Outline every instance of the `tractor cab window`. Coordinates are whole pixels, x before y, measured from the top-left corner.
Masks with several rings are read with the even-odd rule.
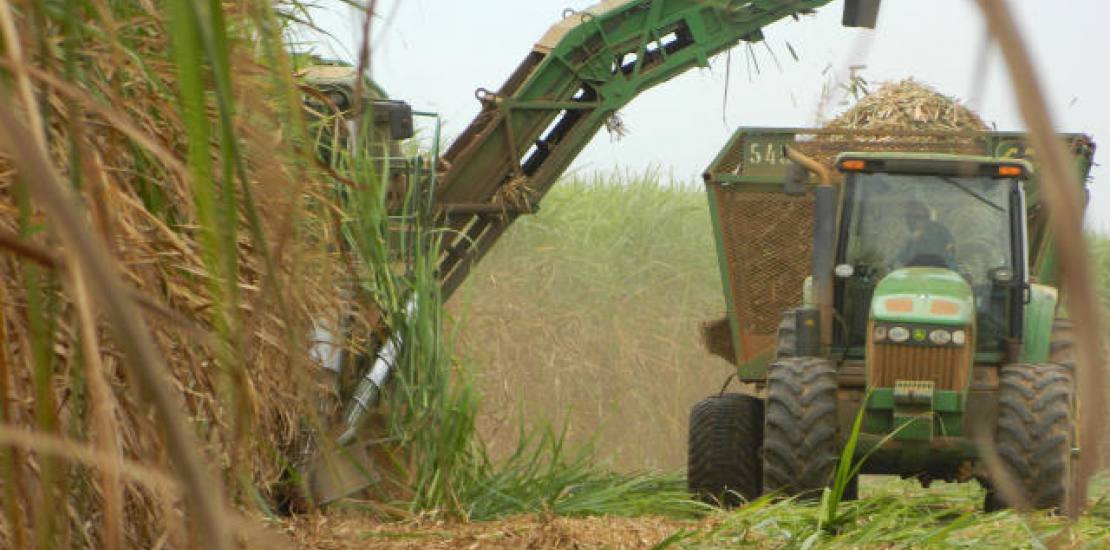
[[[992,274],[1000,268],[1014,269],[1011,217],[1012,181],[982,177],[963,177],[879,173],[854,175],[849,185],[841,252],[843,262],[853,266],[857,275],[845,283],[841,295],[842,312],[848,325],[849,345],[862,345],[871,294],[878,281],[891,271],[905,267],[935,267],[951,269],[965,278],[975,293],[981,343],[996,342],[1007,334],[1006,311],[995,311],[998,300],[992,300]]]

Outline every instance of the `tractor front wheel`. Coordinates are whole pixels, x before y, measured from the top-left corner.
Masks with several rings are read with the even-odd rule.
[[[758,450],[762,442],[763,418],[763,401],[752,396],[728,393],[709,397],[696,404],[691,411],[689,429],[687,482],[690,492],[709,504],[733,507],[756,498],[761,494],[761,464]]]
[[[995,441],[997,452],[1007,471],[1032,508],[1062,510],[1071,487],[1073,436],[1073,420],[1075,412],[1074,390],[1071,369],[1065,365],[1049,363],[1007,365],[1001,368],[998,411]],[[985,505],[987,512],[1005,508],[1006,504],[996,490],[988,490]]]
[[[834,363],[821,358],[807,357],[782,357],[768,368],[767,395],[763,451],[763,487],[765,492],[777,492],[784,496],[801,496],[805,498],[818,498],[824,488],[829,486],[839,459],[837,436],[837,378]]]

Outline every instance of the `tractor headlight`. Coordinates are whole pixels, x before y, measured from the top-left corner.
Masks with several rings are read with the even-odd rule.
[[[871,337],[872,341],[876,343],[934,346],[963,346],[967,344],[968,336],[966,329],[954,329],[950,327],[934,327],[919,325],[906,325],[880,324],[876,323],[872,330]]]
[[[957,330],[952,333],[951,342],[956,345],[961,346],[966,345],[966,332],[962,330]]]
[[[873,340],[876,342],[880,342],[885,341],[888,335],[888,331],[887,327],[883,326],[875,326],[873,334]]]
[[[888,329],[888,336],[891,341],[897,343],[907,342],[910,336],[910,332],[906,327],[896,326]]]
[[[952,341],[953,337],[952,333],[944,329],[935,329],[929,334],[929,338],[932,343],[938,345],[947,345]]]

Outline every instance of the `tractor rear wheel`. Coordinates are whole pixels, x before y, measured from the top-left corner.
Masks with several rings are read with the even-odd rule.
[[[997,423],[995,441],[998,454],[1011,477],[1017,482],[1029,505],[1037,509],[1061,510],[1071,489],[1074,466],[1072,452],[1074,439],[1073,422],[1075,407],[1072,371],[1067,365],[1049,363],[1007,365],[1001,368]],[[1005,508],[1007,504],[995,490],[988,490],[985,505],[987,512]]]
[[[1073,370],[1076,361],[1075,352],[1075,348],[1074,329],[1071,320],[1064,318],[1058,318],[1054,320],[1050,343],[1050,349],[1049,362],[1061,365]]]
[[[765,492],[779,492],[783,496],[819,497],[823,489],[829,486],[839,459],[837,436],[837,379],[834,364],[826,359],[810,357],[781,358],[769,367],[763,449],[763,487]]]
[[[763,417],[763,401],[752,396],[728,393],[709,397],[694,406],[690,414],[687,481],[690,492],[707,503],[729,507],[733,507],[756,498],[761,494],[761,465],[759,448],[762,443]]]

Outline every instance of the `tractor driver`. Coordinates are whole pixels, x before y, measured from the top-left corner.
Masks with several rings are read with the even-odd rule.
[[[909,233],[906,243],[896,257],[896,265],[908,267],[951,267],[954,262],[954,240],[949,230],[943,225],[931,219],[930,210],[924,203],[918,200],[912,200],[905,206],[905,217],[908,225]]]

